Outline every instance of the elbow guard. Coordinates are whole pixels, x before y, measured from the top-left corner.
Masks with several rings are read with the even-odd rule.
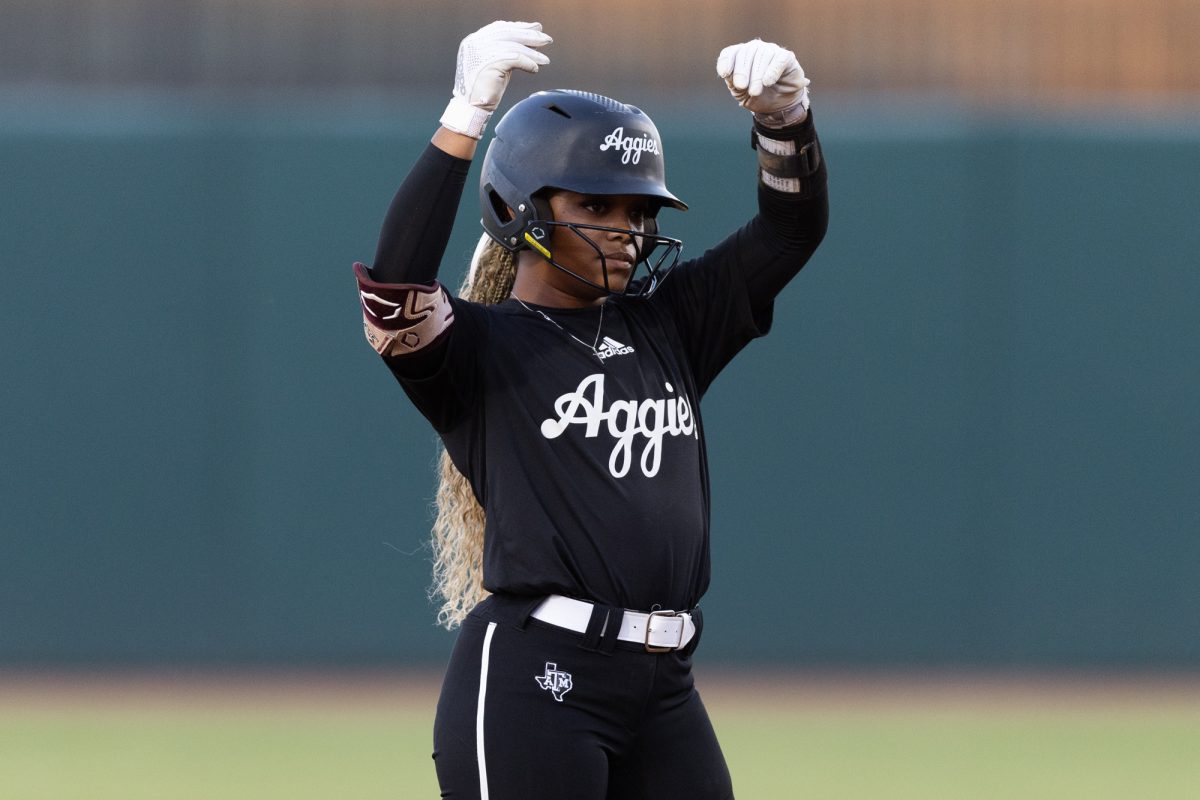
[[[357,262],[354,267],[358,285],[366,339],[379,354],[385,356],[402,356],[415,353],[431,346],[448,331],[453,321],[453,308],[449,297],[443,287],[435,281],[432,285],[379,283],[371,279],[365,265]]]

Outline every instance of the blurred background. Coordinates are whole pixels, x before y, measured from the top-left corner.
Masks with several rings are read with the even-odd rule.
[[[535,89],[571,87],[607,93],[648,110],[663,134],[670,186],[692,209],[659,220],[696,255],[753,214],[755,165],[745,116],[713,70],[720,47],[758,35],[794,48],[812,81],[813,107],[830,168],[832,217],[825,245],[778,301],[774,331],[737,359],[703,402],[713,478],[713,573],[700,663],[736,674],[949,672],[1197,676],[1200,653],[1200,9],[1195,0],[808,0],[801,2],[461,2],[354,0],[8,0],[0,17],[0,338],[0,675],[91,674],[97,670],[377,669],[396,674],[437,673],[453,645],[426,597],[435,438],[362,339],[351,262],[371,259],[386,205],[449,98],[458,40],[493,19],[538,19],[555,38],[542,74],[516,76],[501,110]],[[474,169],[442,274],[457,285],[478,234]]]
[[[808,73],[831,173],[832,223],[824,247],[780,300],[774,333],[735,362],[705,400],[714,482],[714,573],[704,658],[798,665],[1200,666],[1200,330],[1199,326],[1200,6],[1193,2],[859,0],[794,3],[491,3],[64,0],[8,5],[0,35],[0,249],[4,262],[0,664],[23,666],[219,663],[433,665],[445,658],[451,638],[432,626],[426,542],[436,440],[361,339],[350,262],[370,259],[390,195],[434,127],[448,93],[459,38],[492,18],[538,18],[556,39],[542,75],[517,75],[506,104],[540,88],[587,87],[646,107],[662,128],[672,187],[694,207],[662,222],[698,254],[753,213],[754,163],[744,117],[713,72],[721,46],[760,34],[794,47]],[[443,273],[456,284],[478,232],[475,194],[468,190]]]

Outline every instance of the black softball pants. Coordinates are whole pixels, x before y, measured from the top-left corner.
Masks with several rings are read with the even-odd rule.
[[[527,617],[537,601],[489,597],[465,619],[448,667],[438,705],[434,731],[434,757],[442,798],[469,800],[730,800],[733,796],[729,772],[706,711],[692,681],[691,658],[678,652],[648,653],[639,645],[617,641],[586,648],[583,635]]]

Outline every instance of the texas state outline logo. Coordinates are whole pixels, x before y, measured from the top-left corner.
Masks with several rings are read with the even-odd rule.
[[[546,662],[543,676],[535,676],[535,680],[542,689],[551,692],[557,702],[563,702],[563,695],[574,687],[571,673],[558,670],[556,662]]]

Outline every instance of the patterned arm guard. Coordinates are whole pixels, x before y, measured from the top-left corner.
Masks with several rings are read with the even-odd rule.
[[[453,309],[449,297],[443,287],[435,281],[433,285],[379,283],[371,279],[365,265],[357,262],[354,266],[363,314],[365,336],[373,348],[382,356],[402,356],[415,353],[431,346],[448,331],[453,321]]]
[[[759,176],[762,183],[778,191],[809,196],[824,186],[823,166],[820,145],[810,112],[802,122],[783,128],[770,128],[756,118],[751,138],[751,147],[758,151]]]

